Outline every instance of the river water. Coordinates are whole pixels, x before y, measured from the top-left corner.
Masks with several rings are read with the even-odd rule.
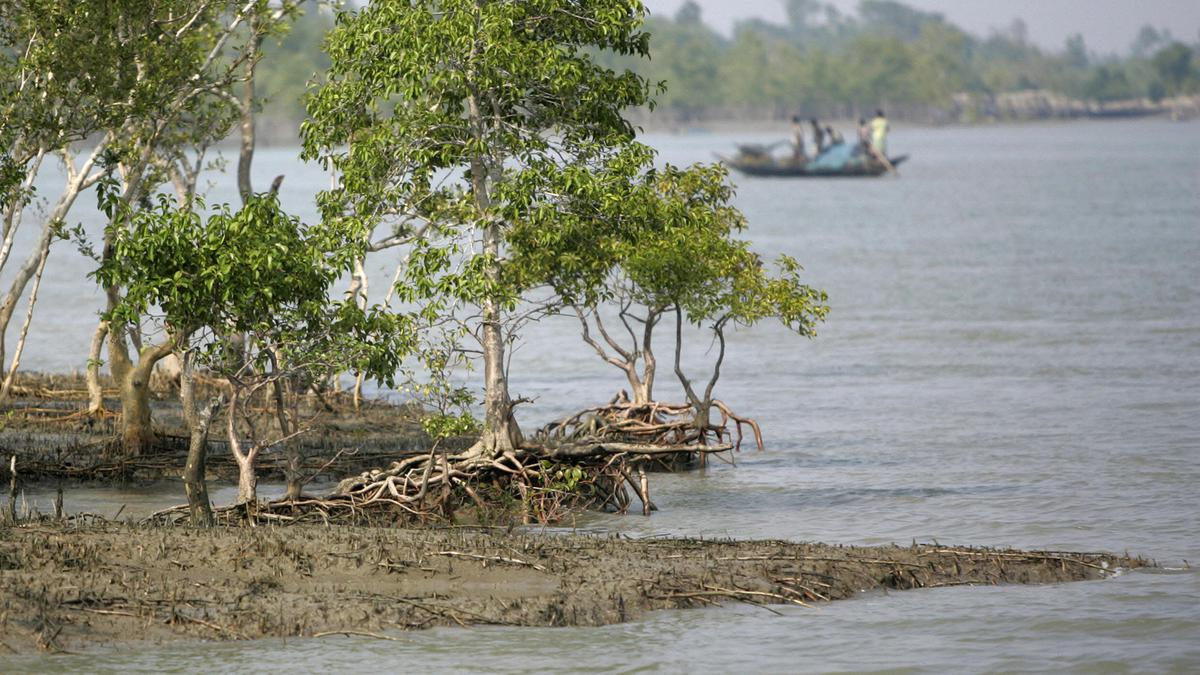
[[[735,468],[719,464],[695,473],[653,477],[652,490],[661,511],[650,517],[590,515],[573,524],[578,530],[639,536],[774,538],[862,544],[919,541],[1045,549],[1126,551],[1156,559],[1166,568],[1102,581],[1043,587],[955,588],[871,595],[814,609],[782,608],[783,616],[748,607],[658,613],[639,622],[602,628],[437,630],[403,635],[402,643],[350,638],[156,646],[83,657],[0,657],[0,671],[256,671],[345,669],[411,670],[720,672],[725,671],[1200,671],[1200,577],[1186,565],[1200,556],[1200,124],[1158,121],[895,130],[892,150],[913,155],[898,179],[795,181],[740,178],[737,202],[752,223],[747,234],[763,254],[789,253],[804,263],[810,282],[829,291],[832,314],[817,339],[809,342],[767,325],[735,334],[719,392],[733,408],[759,418],[767,437],[766,452],[744,450]],[[603,364],[580,343],[575,324],[564,319],[533,328],[513,361],[514,393],[538,398],[527,410],[528,425],[606,398],[623,384],[619,371]],[[43,290],[44,305],[24,364],[39,371],[81,369],[99,295],[86,284],[86,262],[63,246]],[[328,179],[298,164],[292,151],[274,150],[258,156],[259,183],[285,172],[284,202],[302,213]],[[772,141],[773,136],[700,134],[647,137],[671,163],[706,161],[740,141]],[[130,502],[129,514],[179,500],[174,491],[143,499],[117,490],[67,496],[108,515]],[[380,261],[375,276],[378,291],[391,271]]]

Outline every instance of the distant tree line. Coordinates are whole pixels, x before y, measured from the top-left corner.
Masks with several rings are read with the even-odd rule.
[[[782,117],[795,111],[820,116],[851,117],[883,105],[901,116],[929,118],[952,108],[955,94],[985,95],[1036,89],[1051,91],[1074,98],[1104,101],[1140,98],[1157,99],[1200,92],[1200,65],[1197,47],[1174,39],[1169,31],[1143,26],[1125,58],[1096,56],[1089,51],[1081,35],[1072,35],[1059,53],[1046,51],[1029,42],[1026,25],[1017,19],[1006,29],[982,38],[968,33],[937,13],[921,11],[892,0],[861,0],[857,16],[843,14],[835,6],[815,0],[784,0],[788,20],[783,25],[756,19],[740,23],[730,39],[705,24],[698,4],[687,1],[672,18],[651,17],[646,28],[652,35],[650,60],[613,59],[653,81],[669,84],[659,99],[660,112],[682,121],[706,117]]]
[[[788,20],[782,24],[756,19],[740,22],[730,38],[705,23],[699,5],[689,0],[671,17],[650,16],[645,27],[651,36],[650,57],[596,54],[606,66],[629,69],[654,83],[666,83],[652,117],[665,122],[683,122],[704,119],[779,119],[798,112],[823,117],[853,117],[884,105],[893,116],[937,120],[953,112],[955,95],[987,96],[1027,90],[1043,90],[1078,99],[1100,101],[1146,98],[1151,100],[1200,93],[1200,46],[1176,39],[1169,30],[1143,26],[1124,57],[1094,55],[1079,34],[1069,37],[1060,51],[1047,51],[1030,42],[1026,25],[1021,19],[985,37],[973,35],[950,22],[940,13],[922,11],[893,0],[862,0],[853,16],[819,0],[783,0]],[[303,120],[302,86],[327,70],[329,62],[319,42],[333,23],[332,12],[309,10],[286,35],[265,45],[260,77],[266,119],[292,123]],[[294,129],[295,124],[279,124],[271,128]]]

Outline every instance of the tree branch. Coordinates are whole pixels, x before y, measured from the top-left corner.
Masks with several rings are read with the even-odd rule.
[[[726,344],[723,331],[729,319],[728,315],[719,318],[712,328],[716,335],[719,345],[719,351],[712,375],[706,388],[704,400],[706,403],[712,401],[712,393],[717,382],[720,376],[720,372],[726,349]]]
[[[675,344],[674,367],[676,375],[684,389],[686,395],[691,403],[698,409],[703,405],[692,387],[691,383],[684,373],[681,367],[682,335],[683,316],[682,311],[678,304],[674,308],[676,316],[676,339]]]

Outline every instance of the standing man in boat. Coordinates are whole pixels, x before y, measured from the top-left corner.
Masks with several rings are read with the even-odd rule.
[[[858,144],[856,154],[869,154],[871,141],[871,129],[864,118],[858,118],[857,134]]]
[[[887,137],[889,130],[889,125],[883,110],[879,109],[871,123],[871,143],[868,152],[893,175],[898,175],[896,169],[887,156]]]
[[[793,116],[792,121],[792,134],[791,139],[793,147],[793,164],[802,165],[808,161],[804,149],[804,132],[801,120],[799,116]]]
[[[816,155],[820,155],[824,150],[826,146],[824,131],[816,118],[812,118],[810,121],[812,129]]]
[[[878,156],[886,157],[887,145],[887,137],[889,130],[889,124],[883,110],[879,109],[870,124],[871,134],[871,147]]]

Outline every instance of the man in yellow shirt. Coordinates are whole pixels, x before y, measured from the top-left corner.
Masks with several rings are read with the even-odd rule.
[[[883,110],[877,110],[875,118],[870,122],[871,136],[871,144],[873,149],[879,156],[886,157],[887,148],[886,148],[889,125]]]
[[[874,148],[877,153],[884,157],[888,157],[888,116],[883,114],[883,110],[875,110],[875,119],[871,119],[871,148]]]

